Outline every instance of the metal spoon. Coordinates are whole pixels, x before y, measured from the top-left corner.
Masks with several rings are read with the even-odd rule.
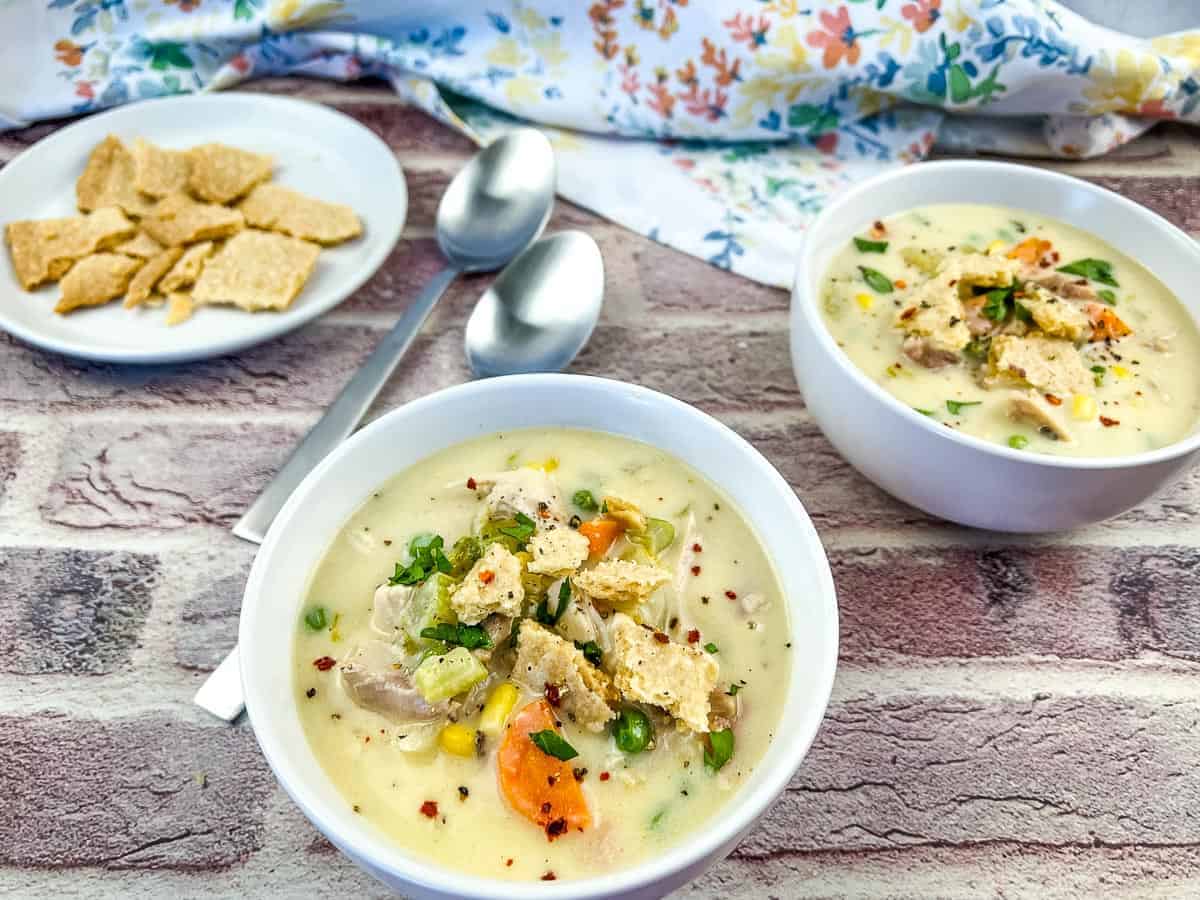
[[[555,163],[550,142],[535,129],[523,128],[508,132],[474,157],[453,179],[440,201],[436,216],[437,243],[449,263],[425,287],[294,451],[271,482],[233,528],[235,536],[260,544],[274,518],[303,479],[331,450],[352,433],[413,342],[432,309],[450,283],[461,272],[493,271],[503,266],[535,240],[544,229],[554,205]],[[232,721],[244,707],[236,647],[204,682],[194,699],[197,704],[221,718]]]
[[[553,372],[565,368],[585,345],[597,322],[604,293],[604,271],[601,253],[594,239],[581,231],[565,231],[540,239],[509,264],[479,300],[467,323],[464,342],[467,360],[475,376],[482,377],[532,372]]]

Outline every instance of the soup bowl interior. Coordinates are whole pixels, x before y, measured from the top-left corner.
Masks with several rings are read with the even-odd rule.
[[[805,234],[793,287],[791,337],[793,367],[810,412],[831,442],[852,465],[891,494],[934,515],[967,525],[1007,531],[1032,532],[1072,528],[1110,518],[1144,501],[1195,461],[1200,448],[1200,432],[1160,449],[1132,455],[1100,457],[1062,457],[1016,450],[945,427],[908,407],[862,372],[834,340],[819,311],[822,285],[834,255],[874,220],[929,205],[970,203],[1008,207],[1054,218],[1081,227],[1140,262],[1172,291],[1194,320],[1200,320],[1200,295],[1190,288],[1200,268],[1200,250],[1192,238],[1154,213],[1114,193],[1072,177],[1027,166],[983,161],[950,161],[919,164],[865,181],[830,204]]]
[[[301,485],[275,521],[253,565],[245,593],[239,632],[242,674],[248,714],[262,750],[283,787],[317,827],[358,864],[389,885],[417,897],[525,898],[529,884],[466,876],[426,862],[384,838],[351,810],[310,750],[295,705],[293,685],[293,632],[311,573],[349,516],[388,478],[437,451],[475,437],[522,428],[556,426],[609,432],[651,444],[682,459],[724,491],[741,511],[775,565],[788,606],[793,651],[791,681],[779,728],[760,765],[713,822],[655,860],[598,878],[537,885],[539,897],[657,897],[685,882],[729,851],[792,776],[815,736],[831,690],[837,655],[837,608],[830,570],[816,532],[791,488],[761,455],[731,430],[687,405],[654,391],[602,379],[562,375],[535,375],[493,379],[448,389],[397,409],[369,425],[330,455]]]

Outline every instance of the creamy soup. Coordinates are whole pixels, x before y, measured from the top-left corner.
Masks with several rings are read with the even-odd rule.
[[[921,208],[870,224],[835,256],[822,286],[823,315],[833,338],[862,371],[903,402],[949,428],[1030,452],[1082,456],[1112,456],[1143,452],[1174,443],[1194,431],[1200,411],[1200,335],[1192,318],[1173,294],[1142,265],[1082,229],[1019,210],[980,205],[940,205]]]
[[[778,726],[791,667],[787,611],[770,561],[744,518],[720,491],[676,458],[647,445],[602,433],[547,428],[497,434],[444,450],[390,480],[348,521],[314,571],[295,634],[295,696],[311,747],[348,806],[401,847],[460,872],[512,879],[574,878],[614,871],[655,856],[715,818],[760,761]]]

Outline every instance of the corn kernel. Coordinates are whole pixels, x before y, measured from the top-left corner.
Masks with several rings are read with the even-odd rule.
[[[480,718],[479,730],[489,736],[494,737],[500,734],[508,717],[519,698],[519,691],[514,685],[505,681],[496,687],[486,702]]]
[[[872,308],[874,300],[872,296],[866,293],[860,293],[856,295],[855,299],[860,308],[864,310],[868,310]]]
[[[1111,365],[1111,371],[1115,377],[1124,379],[1129,377],[1131,373],[1129,369],[1120,365]]]
[[[475,739],[475,731],[465,725],[454,723],[446,726],[440,733],[439,742],[443,750],[456,755],[466,757],[474,756],[476,751]]]
[[[986,249],[987,255],[993,255],[1003,249],[1006,245],[1005,241],[998,239],[989,243]]]
[[[1097,411],[1097,404],[1094,398],[1086,395],[1076,394],[1073,399],[1072,408],[1072,414],[1075,419],[1082,420],[1089,420],[1095,418]]]
[[[559,460],[555,457],[551,457],[541,462],[531,463],[527,464],[524,468],[539,470],[550,473],[556,470],[559,466]]]

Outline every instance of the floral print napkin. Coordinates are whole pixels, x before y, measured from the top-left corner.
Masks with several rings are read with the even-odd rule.
[[[1200,30],[1143,41],[1092,24],[1050,0],[434,0],[403,4],[369,0],[12,0],[0,0],[0,130],[48,117],[78,114],[145,98],[228,87],[258,75],[297,73],[347,80],[369,75],[387,79],[404,97],[481,142],[522,120],[542,126],[558,150],[560,194],[646,235],[761,282],[788,285],[800,234],[832,193],[885,168],[921,160],[936,142],[950,150],[1081,157],[1099,155],[1138,136],[1158,119],[1200,120]]]

